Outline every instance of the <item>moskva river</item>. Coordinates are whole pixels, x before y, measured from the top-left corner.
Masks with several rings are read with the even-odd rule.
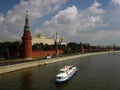
[[[105,54],[93,56],[84,57],[70,60],[69,61],[59,62],[56,63],[43,66],[35,67],[18,71],[13,72],[1,75],[0,76],[0,90],[120,90],[120,53],[112,53],[110,54]],[[55,77],[58,72],[58,70],[67,64],[70,65],[74,65],[78,68],[78,72],[72,77],[72,79],[64,83],[59,84],[55,84]]]

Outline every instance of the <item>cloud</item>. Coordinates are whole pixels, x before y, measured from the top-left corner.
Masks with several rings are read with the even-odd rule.
[[[115,4],[120,4],[120,0],[113,0],[111,1]]]
[[[92,16],[101,14],[105,13],[103,12],[105,11],[100,8],[101,4],[96,1],[94,1],[92,5],[88,8],[85,10],[84,11],[85,14],[92,15]]]
[[[9,10],[6,16],[4,17],[3,18],[0,14],[0,31],[3,32],[1,36],[0,34],[0,39],[20,39],[21,36],[23,32],[24,22],[25,15],[25,11],[28,10],[29,12],[29,17],[32,22],[30,24],[32,25],[35,21],[36,23],[37,19],[42,18],[44,16],[49,15],[49,14],[54,12],[59,9],[62,4],[66,2],[66,0],[21,0],[20,3],[14,6],[13,9]]]
[[[96,31],[91,33],[94,33],[91,35],[91,39],[90,40],[98,41],[102,41],[104,45],[105,44],[110,44],[108,45],[115,43],[119,45],[120,45],[118,38],[120,38],[120,24],[119,26],[120,20],[119,18],[120,14],[120,0],[111,0],[109,3],[109,4],[106,9],[105,9],[103,14],[101,15],[103,16],[99,16],[102,18],[102,25],[98,28],[95,27]]]
[[[5,19],[2,15],[1,13],[0,15],[0,23],[2,23]]]
[[[59,11],[58,14],[53,17],[50,21],[46,21],[44,24],[44,28],[46,28],[46,30],[49,28],[53,29],[52,32],[54,31],[54,33],[56,29],[59,31],[65,31],[65,27],[67,30],[69,28],[71,30],[70,28],[76,28],[76,23],[75,25],[76,22],[75,21],[78,14],[77,8],[74,6],[70,7],[67,8],[67,9]],[[73,25],[70,27],[66,27],[69,25]]]
[[[106,24],[108,25],[104,28],[107,30],[120,30],[120,24],[119,26],[120,20],[119,18],[120,14],[120,0],[112,0],[107,8],[105,13],[104,16],[104,22],[108,23]]]
[[[78,39],[80,37],[80,33],[83,32],[87,33],[86,32],[91,30],[97,27],[102,26],[104,25],[101,15],[104,14],[104,10],[103,10],[98,7],[102,6],[97,2],[96,1],[88,8],[84,10],[80,11],[79,11],[76,6],[72,5],[74,6],[69,7],[64,10],[60,10],[51,20],[45,22],[43,27],[42,29],[46,32],[48,31],[50,33],[55,33],[56,31],[65,36],[65,38],[69,38],[71,37],[73,39]]]

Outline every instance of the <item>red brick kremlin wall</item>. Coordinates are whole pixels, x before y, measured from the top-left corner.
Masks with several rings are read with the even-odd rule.
[[[35,58],[44,56],[51,55],[51,56],[56,54],[56,51],[54,50],[41,51],[33,50],[32,53],[32,57]],[[62,54],[63,52],[63,50],[58,50],[59,54]]]

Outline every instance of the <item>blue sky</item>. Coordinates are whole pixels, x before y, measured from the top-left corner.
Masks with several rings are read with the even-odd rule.
[[[0,0],[0,32],[1,30],[0,36],[0,40],[16,40],[21,39],[23,32],[25,15],[25,11],[28,10],[29,12],[30,25],[31,29],[31,35],[35,35],[41,32],[45,34],[46,36],[51,37],[55,35],[55,32],[59,32],[60,36],[60,37],[64,37],[67,42],[73,41],[94,44],[108,45],[112,45],[115,43],[120,46],[120,42],[118,38],[120,38],[120,24],[119,26],[120,20],[119,18],[120,14],[120,0],[8,0]]]
[[[1,0],[0,3],[0,12],[6,15],[6,14],[8,11],[9,10],[13,8],[14,6],[15,5],[19,3],[21,1],[19,0],[8,0],[10,1],[6,0]]]
[[[89,7],[89,6],[94,0],[68,0],[65,6],[64,4],[61,8],[64,9],[69,6],[75,5],[76,6],[81,9],[83,9]],[[9,3],[8,0],[1,0],[0,3],[0,12],[4,13],[5,14],[6,14],[8,10],[12,9],[16,4],[19,4],[20,0],[9,0]],[[102,6],[103,8],[107,6],[110,0],[95,0],[97,1],[102,4]],[[27,1],[28,0],[26,0],[26,1]]]

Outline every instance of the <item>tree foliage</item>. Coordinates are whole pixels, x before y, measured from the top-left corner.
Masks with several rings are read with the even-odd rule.
[[[14,53],[18,53],[15,55],[19,54],[20,42],[16,41],[14,42],[0,42],[0,59],[10,59],[15,58],[13,54]],[[17,56],[16,57],[17,59]]]

